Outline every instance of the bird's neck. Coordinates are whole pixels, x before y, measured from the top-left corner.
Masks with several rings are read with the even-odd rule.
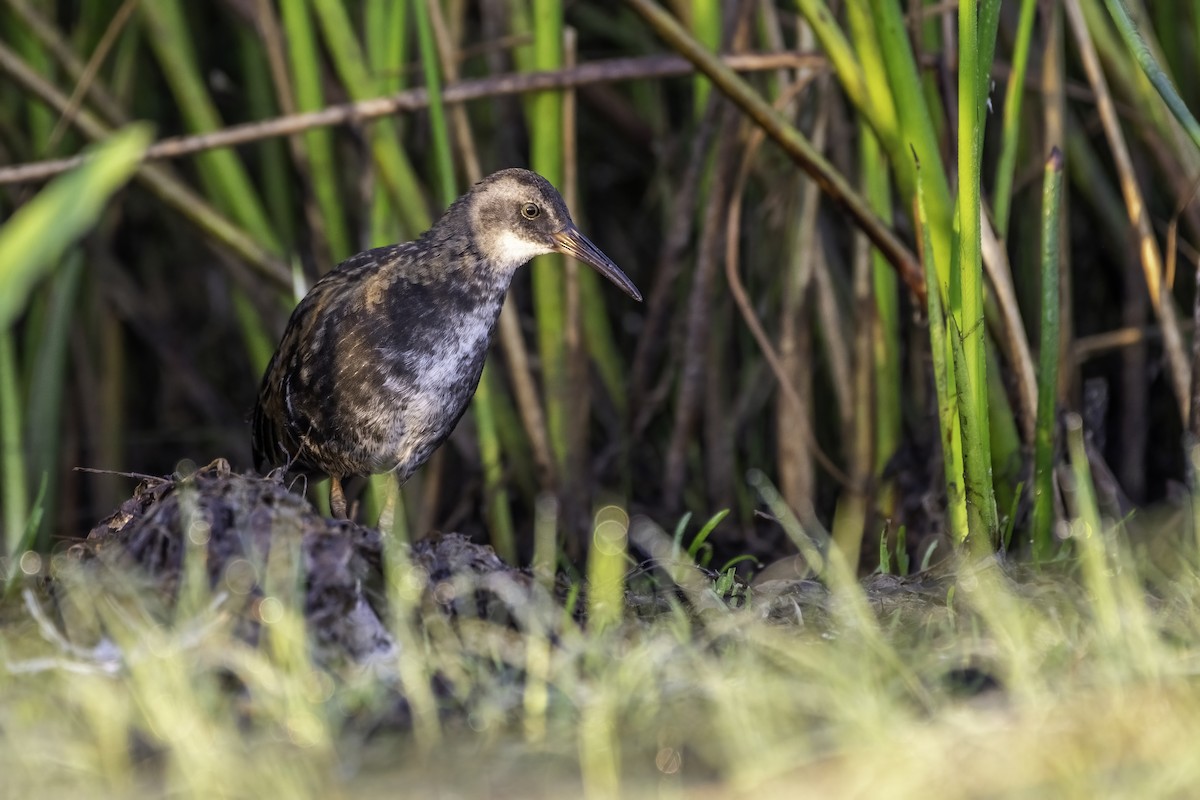
[[[485,258],[476,240],[459,226],[444,224],[444,217],[416,241],[421,256],[416,267],[429,282],[458,285],[481,295],[494,294],[502,298],[507,291],[515,273],[515,268],[507,264],[496,264]]]

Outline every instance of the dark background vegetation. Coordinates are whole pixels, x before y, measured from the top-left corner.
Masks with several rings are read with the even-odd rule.
[[[769,562],[792,551],[776,524],[761,516],[746,470],[762,469],[807,526],[831,528],[869,570],[879,564],[879,536],[917,561],[949,530],[926,315],[846,215],[812,189],[802,169],[769,142],[759,148],[753,124],[701,79],[685,75],[590,83],[563,102],[503,94],[447,107],[447,129],[425,109],[257,141],[227,150],[159,162],[171,180],[192,188],[259,249],[249,254],[199,227],[190,209],[171,208],[137,180],[115,198],[96,227],[36,289],[12,332],[21,438],[4,446],[19,449],[27,503],[45,474],[50,477],[40,545],[80,536],[128,494],[132,480],[74,467],[157,474],[220,457],[249,468],[247,419],[264,365],[296,298],[286,276],[305,286],[351,252],[416,235],[447,201],[472,183],[472,157],[484,173],[515,164],[541,170],[566,192],[581,227],[648,295],[642,306],[557,260],[535,265],[513,285],[526,368],[510,342],[491,357],[488,431],[471,414],[445,450],[405,491],[407,514],[417,536],[431,528],[462,529],[512,555],[506,528],[527,556],[537,496],[555,493],[572,554],[595,506],[615,500],[672,528],[688,512],[692,532],[722,508],[732,511],[711,537],[717,564],[744,552]],[[14,61],[113,126],[132,119],[152,120],[159,140],[423,86],[434,67],[446,85],[449,64],[462,80],[557,67],[561,21],[574,30],[577,63],[662,54],[669,50],[632,9],[616,3],[445,2],[424,22],[407,3],[297,3],[291,12],[267,2],[45,3],[11,0],[0,7],[8,79],[0,84],[0,161],[12,165],[75,154],[92,139],[10,67]],[[1057,3],[1003,3],[999,19],[983,157],[983,202],[993,212],[1001,146],[1016,148],[1006,246],[1023,329],[1037,358],[1041,295],[1042,166],[1053,146],[1066,154],[1062,225],[1063,315],[1057,407],[1082,413],[1095,470],[1107,463],[1114,477],[1101,490],[1119,508],[1163,502],[1184,479],[1181,411],[1171,388],[1119,172],[1097,114],[1098,89],[1081,64],[1079,40]],[[694,35],[729,52],[800,51],[810,58],[747,76],[785,114],[863,194],[871,177],[900,169],[887,155],[863,162],[863,119],[800,13],[821,3],[675,3]],[[1089,35],[1099,51],[1156,241],[1165,248],[1169,226],[1179,219],[1178,265],[1169,301],[1190,309],[1200,213],[1188,202],[1200,158],[1145,80],[1100,4],[1084,3]],[[957,46],[953,4],[903,7],[948,182],[954,191]],[[1013,548],[1028,547],[1032,441],[1015,435],[1016,386],[1008,351],[1001,345],[987,362],[1012,409],[993,404],[993,436],[1018,457],[994,472],[1002,518],[1015,513]],[[1190,108],[1199,106],[1195,4],[1129,4]],[[733,196],[741,197],[738,270],[802,406],[791,405],[733,301],[725,273],[727,223]],[[917,233],[911,188],[885,180],[879,214],[915,252]],[[1003,112],[1021,18],[1033,15],[1021,117],[1006,125]],[[533,375],[546,425],[534,431],[514,389],[513,374]],[[9,183],[0,192],[6,215],[31,197],[38,185]],[[815,461],[813,442],[852,480],[853,492]],[[415,184],[395,183],[395,160],[410,163]],[[490,445],[499,456],[491,473],[481,465]],[[78,69],[112,36],[86,76]],[[549,463],[537,453],[549,430]]]

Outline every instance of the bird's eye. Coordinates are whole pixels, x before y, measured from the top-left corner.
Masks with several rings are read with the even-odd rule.
[[[540,209],[539,206],[533,203],[525,203],[521,210],[522,216],[528,220],[532,220],[538,217],[540,213]]]

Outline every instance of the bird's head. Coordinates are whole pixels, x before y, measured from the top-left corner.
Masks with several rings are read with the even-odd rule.
[[[556,252],[568,255],[587,263],[636,300],[642,300],[640,292],[628,277],[597,247],[578,230],[560,194],[546,179],[535,173],[524,169],[507,169],[494,173],[475,185],[463,199],[475,239],[482,255],[495,268],[510,274],[536,256]]]

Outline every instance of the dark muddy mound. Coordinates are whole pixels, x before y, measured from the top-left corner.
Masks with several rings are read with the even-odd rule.
[[[186,556],[203,554],[210,585],[216,590],[233,581],[245,581],[248,572],[256,582],[241,593],[261,598],[263,590],[257,582],[273,548],[294,548],[303,562],[304,612],[317,645],[332,653],[340,652],[356,661],[368,661],[391,654],[395,646],[384,620],[386,604],[382,597],[384,537],[379,530],[348,521],[326,519],[278,478],[234,473],[225,460],[218,460],[189,475],[145,479],[119,509],[91,530],[87,542],[74,550],[80,559],[131,564],[170,594],[177,588]],[[446,534],[421,540],[406,550],[408,565],[425,587],[425,601],[455,611],[465,602],[461,593],[447,590],[454,580],[469,579],[476,588],[487,588],[489,576],[503,580],[506,586],[529,587],[528,575],[503,563],[490,547],[475,544],[459,534]],[[477,612],[487,601],[472,597],[471,604]]]

